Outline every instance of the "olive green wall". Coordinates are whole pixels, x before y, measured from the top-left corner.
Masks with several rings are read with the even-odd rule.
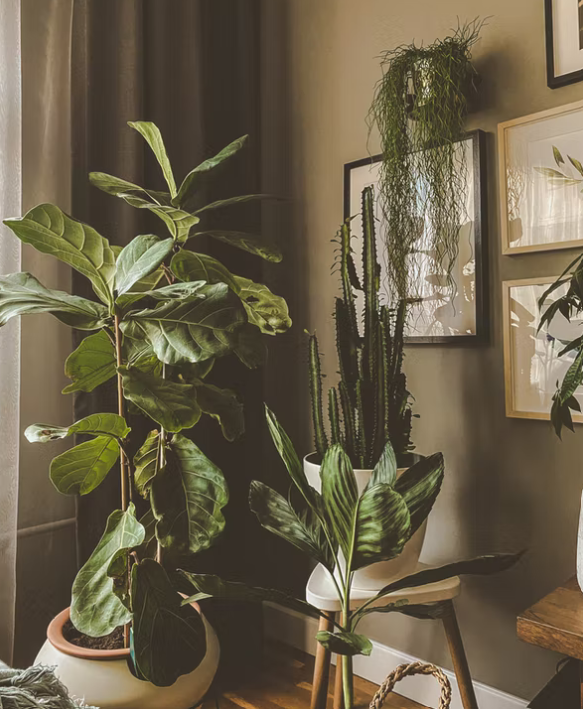
[[[481,111],[470,117],[468,129],[480,128],[488,132],[489,261],[490,343],[479,347],[421,346],[407,349],[406,370],[419,417],[413,438],[420,452],[444,451],[447,469],[445,485],[430,519],[423,560],[434,564],[490,551],[529,548],[528,557],[514,570],[493,580],[466,580],[459,606],[460,621],[475,679],[529,699],[552,673],[557,657],[518,642],[515,633],[515,614],[574,572],[577,523],[582,483],[583,427],[560,443],[546,422],[509,419],[505,417],[502,336],[501,283],[506,279],[556,274],[573,255],[563,252],[502,258],[499,240],[499,207],[497,195],[496,123],[583,98],[583,84],[553,91],[546,87],[543,0],[292,0],[287,3],[287,32],[277,41],[287,45],[287,134],[293,202],[293,233],[286,245],[294,286],[290,292],[297,331],[317,328],[330,378],[334,376],[332,307],[338,280],[329,274],[333,259],[332,237],[342,217],[343,164],[368,155],[365,118],[380,71],[378,57],[382,51],[413,40],[428,43],[447,34],[460,20],[491,16],[474,53],[476,66],[483,76]],[[366,629],[374,639],[419,657],[451,666],[440,627],[435,624],[388,616],[373,618]],[[287,391],[281,379],[271,387],[270,403],[282,411],[299,390]],[[276,87],[266,115],[273,117],[281,87]],[[307,449],[305,406],[300,424]],[[373,137],[369,150],[377,151],[377,140]],[[294,362],[303,360],[296,351]]]

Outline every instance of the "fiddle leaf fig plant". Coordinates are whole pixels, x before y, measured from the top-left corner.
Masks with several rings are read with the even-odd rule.
[[[81,434],[84,440],[53,459],[49,475],[59,493],[86,496],[98,487],[119,461],[120,477],[120,509],[112,510],[99,543],[77,575],[72,589],[71,622],[88,637],[101,637],[124,625],[124,644],[130,648],[134,675],[160,686],[170,685],[181,675],[195,670],[206,653],[205,627],[198,611],[182,603],[176,587],[175,560],[210,548],[225,528],[223,511],[230,497],[224,474],[186,434],[206,415],[215,420],[229,442],[244,433],[243,407],[235,392],[211,383],[214,361],[234,353],[246,366],[255,367],[264,359],[263,334],[274,336],[291,326],[286,302],[263,285],[232,273],[215,258],[193,250],[203,233],[273,262],[282,260],[278,246],[262,236],[238,232],[214,231],[204,224],[206,212],[266,196],[244,195],[201,206],[200,188],[217,175],[245,145],[247,137],[240,138],[190,172],[178,187],[159,129],[153,123],[135,122],[129,124],[147,141],[159,164],[169,191],[152,190],[104,173],[90,173],[92,184],[138,209],[147,209],[160,218],[167,235],[139,234],[123,248],[112,245],[92,227],[73,218],[54,205],[42,204],[21,217],[4,222],[21,241],[68,264],[89,280],[97,299],[93,300],[45,288],[31,273],[18,273],[0,277],[0,327],[16,316],[45,312],[87,335],[65,362],[65,374],[72,380],[62,393],[89,392],[115,378],[118,392],[118,412],[97,412],[69,426],[40,423],[27,427],[26,438],[40,444]],[[126,420],[126,401],[152,422],[152,430],[131,459],[129,451],[131,429]]]
[[[370,655],[373,645],[367,637],[356,632],[360,621],[373,612],[397,612],[425,619],[440,617],[444,605],[416,606],[405,599],[391,602],[390,595],[398,591],[437,582],[461,574],[486,575],[509,569],[520,558],[521,554],[495,554],[455,562],[436,568],[428,568],[389,583],[370,599],[358,606],[350,602],[354,571],[367,565],[397,557],[406,543],[428,516],[440,490],[444,474],[443,456],[439,453],[421,459],[397,478],[396,458],[391,443],[387,442],[366,488],[359,495],[355,474],[349,457],[340,444],[334,444],[326,450],[321,468],[322,494],[310,486],[291,441],[272,412],[267,409],[267,419],[272,438],[298,494],[287,499],[263,483],[253,481],[250,492],[250,507],[264,528],[288,541],[327,569],[342,608],[340,619],[334,619],[334,631],[319,631],[316,637],[320,644],[341,656],[342,668],[344,709],[354,709],[352,657],[359,654]],[[183,579],[195,591],[182,605],[210,597],[275,602],[315,617],[325,615],[318,608],[282,592],[223,581],[215,576],[183,572]]]

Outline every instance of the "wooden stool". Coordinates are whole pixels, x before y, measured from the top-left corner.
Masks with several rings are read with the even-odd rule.
[[[461,584],[459,577],[454,577],[443,581],[393,593],[379,600],[375,605],[382,605],[404,599],[415,605],[424,605],[438,602],[445,603],[446,607],[442,620],[450,651],[464,709],[478,709],[470,672],[452,600],[460,594]],[[342,608],[329,573],[322,565],[318,565],[311,574],[306,589],[306,600],[327,614],[320,619],[319,630],[333,631],[333,622]],[[311,709],[326,709],[331,659],[331,653],[318,643],[315,662],[311,705]],[[374,596],[376,592],[352,589],[351,608],[355,609]],[[342,709],[342,684],[340,666],[338,662],[334,694],[334,709]],[[416,572],[430,567],[419,563]]]

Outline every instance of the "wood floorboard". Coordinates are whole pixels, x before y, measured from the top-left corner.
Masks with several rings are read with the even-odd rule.
[[[235,688],[219,688],[212,698],[203,704],[202,709],[258,709],[309,709],[314,658],[292,648],[277,644],[270,644],[266,650],[263,668],[254,676]],[[376,690],[377,686],[361,678],[355,678],[355,709],[367,709]],[[383,709],[426,709],[422,705],[394,694],[386,700]],[[330,693],[334,685],[334,668],[332,667],[329,688]],[[333,698],[329,693],[328,702],[328,709],[333,708]]]

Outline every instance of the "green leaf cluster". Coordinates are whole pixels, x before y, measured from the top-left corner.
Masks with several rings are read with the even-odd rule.
[[[356,632],[359,623],[367,614],[397,612],[424,619],[439,618],[444,610],[441,604],[420,607],[403,600],[391,603],[389,596],[395,592],[436,582],[462,574],[484,575],[504,571],[517,562],[522,554],[500,554],[483,556],[417,572],[388,584],[371,599],[357,608],[350,604],[353,573],[362,567],[398,556],[406,543],[428,517],[442,485],[444,470],[443,456],[439,453],[423,458],[397,477],[396,455],[389,441],[373,469],[369,483],[359,495],[351,460],[339,443],[330,446],[324,456],[321,468],[322,494],[309,485],[298,456],[288,436],[271,411],[266,409],[267,421],[272,438],[293,484],[294,493],[287,499],[263,483],[253,481],[250,491],[250,506],[263,528],[281,537],[328,569],[342,608],[342,616],[333,631],[318,632],[317,640],[325,647],[341,656],[344,668],[344,709],[352,709],[351,658],[357,654],[370,655],[373,646],[368,638]],[[240,583],[226,582],[217,577],[183,572],[183,577],[194,592],[183,604],[212,597],[244,601],[271,601],[316,617],[323,614],[317,608],[282,591],[247,586]]]
[[[548,328],[555,318],[563,318],[570,322],[574,317],[578,317],[583,311],[583,255],[578,255],[567,267],[555,282],[546,289],[539,299],[538,305],[541,312],[538,331]],[[557,435],[561,437],[563,426],[574,431],[572,413],[581,413],[581,406],[575,394],[583,383],[583,336],[579,336],[570,341],[560,341],[553,338],[553,343],[558,349],[557,357],[570,356],[571,363],[561,382],[557,382],[557,389],[553,397],[551,412],[551,421]],[[565,290],[563,295],[556,297],[556,290]]]
[[[93,300],[45,288],[31,273],[18,273],[0,277],[0,327],[21,314],[49,313],[65,324],[89,333],[65,362],[65,372],[71,381],[62,393],[90,392],[114,379],[118,387],[119,413],[97,412],[69,426],[39,423],[27,427],[26,436],[33,444],[80,436],[75,445],[53,459],[49,475],[59,493],[84,496],[95,490],[119,463],[122,506],[110,514],[101,540],[76,577],[72,590],[71,619],[79,631],[93,637],[105,636],[121,625],[133,625],[131,654],[136,676],[164,687],[197,667],[206,653],[206,632],[200,613],[182,602],[176,583],[176,561],[205,550],[214,544],[225,528],[224,509],[230,499],[224,474],[186,434],[206,415],[216,421],[226,440],[233,441],[245,432],[243,407],[235,391],[218,386],[209,379],[216,359],[233,355],[252,368],[264,360],[263,335],[281,334],[291,326],[286,302],[263,285],[233,273],[210,255],[195,250],[205,235],[274,262],[282,260],[278,247],[265,236],[236,231],[214,231],[207,219],[216,210],[267,197],[263,195],[241,195],[202,205],[202,189],[235,159],[248,140],[245,135],[189,172],[181,183],[177,182],[158,127],[150,122],[133,122],[129,125],[143,137],[159,164],[168,191],[153,190],[105,173],[90,173],[91,184],[137,209],[145,209],[158,216],[164,234],[138,234],[123,248],[113,246],[91,226],[79,222],[54,205],[43,204],[5,223],[21,241],[68,264],[89,280],[97,299]],[[147,417],[155,427],[131,461],[128,453],[131,431],[125,419],[125,408]],[[128,493],[130,484],[141,512],[140,519]]]

